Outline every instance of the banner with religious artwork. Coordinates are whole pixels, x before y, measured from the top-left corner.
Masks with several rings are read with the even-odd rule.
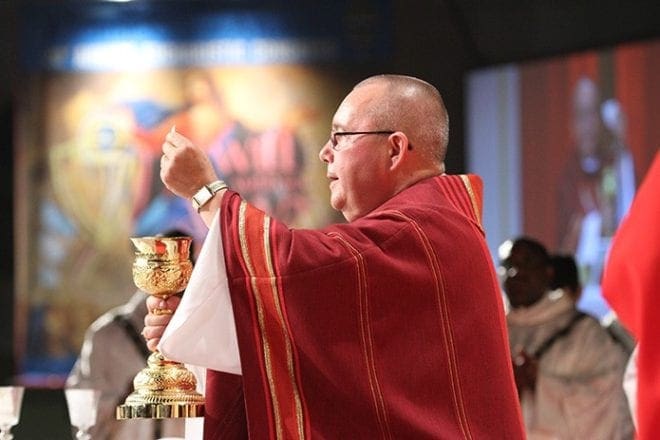
[[[387,41],[372,41],[346,20],[354,6],[340,2],[325,8],[325,15],[308,7],[291,14],[271,9],[223,10],[193,7],[185,11],[155,11],[132,6],[133,16],[120,6],[96,5],[63,26],[52,21],[48,39],[26,36],[23,51],[26,80],[19,103],[16,164],[19,201],[16,218],[20,231],[17,241],[17,351],[22,381],[27,384],[60,386],[79,351],[85,328],[103,312],[127,300],[135,289],[131,276],[133,253],[128,237],[178,231],[193,236],[195,249],[200,250],[206,230],[189,202],[172,195],[159,180],[159,163],[164,135],[173,127],[206,151],[219,176],[256,206],[296,227],[318,227],[340,218],[329,207],[325,168],[318,158],[318,151],[328,138],[332,113],[367,62],[378,62],[387,52]],[[367,9],[373,27],[386,19],[385,9]]]

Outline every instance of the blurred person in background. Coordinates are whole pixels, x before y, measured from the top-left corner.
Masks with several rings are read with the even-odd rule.
[[[551,290],[562,289],[576,302],[578,301],[582,291],[582,284],[580,280],[578,267],[574,257],[567,254],[553,254],[551,257],[551,263],[553,271],[553,275],[550,286]],[[607,329],[611,336],[628,354],[632,354],[636,342],[630,333],[617,318],[616,314],[610,310],[600,321],[602,326]]]
[[[519,237],[500,246],[501,272],[503,276],[503,288],[511,306],[507,318],[514,373],[527,433],[530,439],[558,438],[563,439],[630,439],[633,435],[633,428],[621,381],[628,354],[594,318],[577,310],[574,296],[560,287],[552,291],[553,268],[549,254],[541,243],[528,237]]]
[[[582,291],[582,285],[579,278],[579,274],[577,264],[574,257],[572,255],[564,254],[553,254],[551,257],[551,264],[553,272],[553,276],[550,283],[550,290],[562,289],[577,303]]]

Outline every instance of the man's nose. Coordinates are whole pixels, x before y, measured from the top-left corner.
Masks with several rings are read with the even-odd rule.
[[[333,157],[333,151],[331,147],[331,143],[329,139],[323,146],[320,151],[319,154],[319,158],[322,162],[329,163],[332,161]]]

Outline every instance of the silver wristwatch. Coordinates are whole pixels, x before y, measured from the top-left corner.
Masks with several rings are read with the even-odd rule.
[[[193,207],[197,212],[219,191],[228,188],[227,184],[223,180],[218,180],[205,185],[199,189],[192,197],[191,202]]]

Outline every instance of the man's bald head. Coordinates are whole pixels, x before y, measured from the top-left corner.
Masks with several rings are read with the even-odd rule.
[[[369,78],[359,83],[344,99],[333,116],[330,138],[320,150],[319,159],[327,164],[327,174],[331,182],[331,204],[335,209],[340,210],[347,220],[352,221],[365,215],[401,191],[422,180],[444,174],[444,157],[447,145],[447,113],[438,91],[428,83],[412,77],[393,75],[382,75]]]
[[[374,99],[367,111],[376,126],[405,132],[410,139],[412,145],[431,160],[443,163],[447,150],[449,131],[449,121],[448,114],[441,96],[437,89],[429,83],[414,77],[401,75],[384,74],[370,77],[357,84],[354,89],[370,85],[382,86],[384,90],[378,99]]]

